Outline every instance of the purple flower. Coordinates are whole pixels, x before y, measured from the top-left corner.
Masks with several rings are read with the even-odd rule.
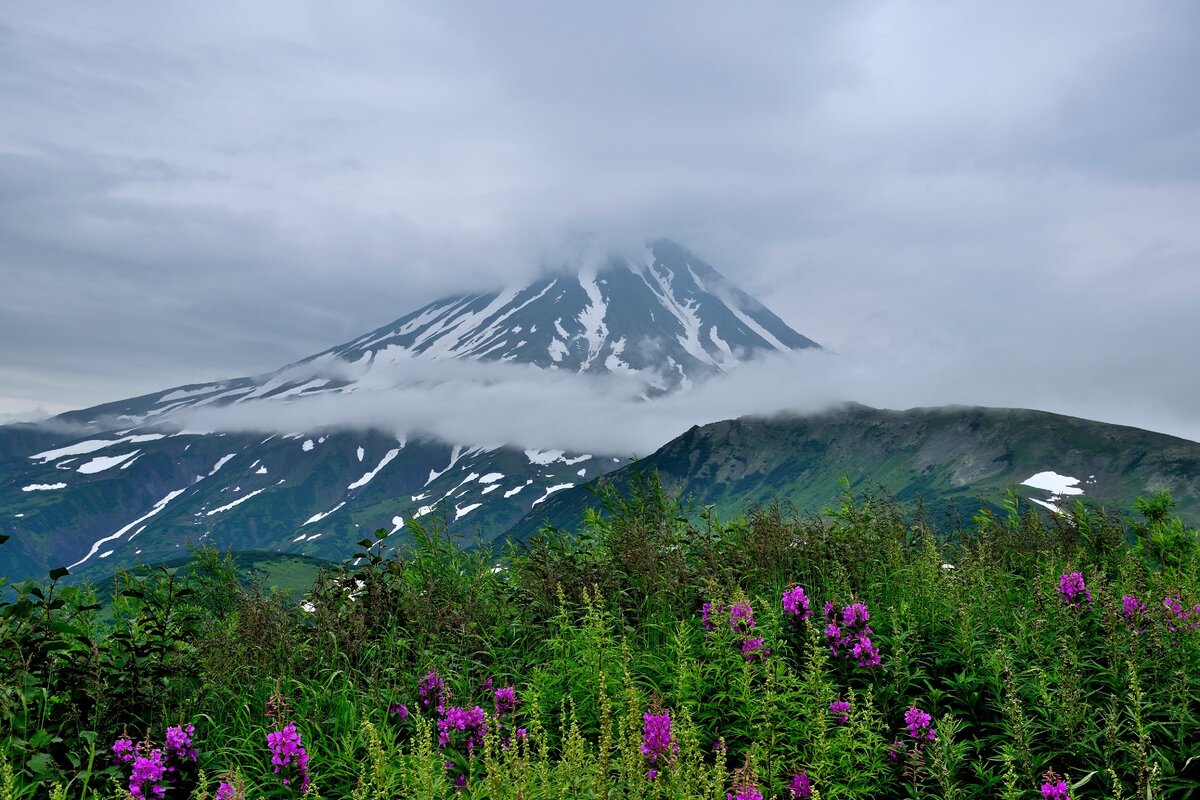
[[[482,745],[487,730],[485,713],[481,707],[477,706],[470,709],[452,706],[445,709],[444,714],[437,722],[439,746],[443,748],[449,745],[455,732],[464,733],[466,746],[470,757],[474,758],[474,747]]]
[[[1041,789],[1044,800],[1070,800],[1069,793],[1069,788],[1066,782],[1061,779],[1052,783],[1048,782],[1042,784]]]
[[[300,780],[299,791],[302,795],[307,790],[310,780],[308,773],[309,757],[302,743],[302,738],[294,723],[290,722],[280,730],[268,733],[267,738],[268,747],[272,755],[271,763],[273,764],[275,774],[281,774],[285,770],[294,769]],[[284,786],[291,786],[292,777],[285,772],[281,780]]]
[[[753,616],[753,609],[749,602],[735,603],[730,609],[729,622],[731,630],[736,634],[745,635],[756,626]]]
[[[812,794],[813,783],[804,770],[799,773],[794,775],[788,786],[790,796],[793,800],[797,800],[805,798],[810,798]]]
[[[1069,793],[1069,787],[1064,779],[1052,770],[1048,770],[1043,776],[1041,790],[1042,790],[1043,800],[1070,800]]]
[[[149,755],[142,755],[141,748],[136,748],[137,752],[132,761],[132,771],[129,779],[128,792],[135,798],[152,798],[160,800],[165,796],[166,788],[164,777],[166,772],[162,750],[157,748],[149,751]]]
[[[406,721],[408,714],[408,710],[405,704],[393,702],[389,706],[389,711],[388,709],[389,716],[399,715],[401,721]]]
[[[1148,625],[1148,607],[1133,595],[1124,595],[1122,599],[1122,616],[1130,631],[1138,635],[1145,634],[1149,628],[1143,626]]]
[[[1065,573],[1060,576],[1058,591],[1069,607],[1081,607],[1086,602],[1090,607],[1092,603],[1092,596],[1086,587],[1082,573],[1078,572]]]
[[[744,766],[742,769],[735,771],[733,778],[733,791],[726,794],[727,800],[763,800],[763,795],[757,784],[756,774]]]
[[[643,714],[643,741],[641,747],[641,752],[653,769],[651,771],[657,774],[657,768],[661,765],[673,763],[673,756],[679,753],[678,745],[672,738],[672,723],[669,711],[663,710],[658,715],[648,711]]]
[[[827,624],[825,629],[826,643],[834,657],[856,662],[860,667],[869,668],[878,667],[881,663],[881,657],[878,649],[872,642],[870,637],[873,631],[868,624],[870,618],[869,611],[865,603],[857,602],[847,605],[840,610],[832,603],[827,602],[824,607]]]
[[[494,690],[494,705],[496,716],[502,718],[513,712],[520,705],[520,701],[516,698],[516,692],[514,687],[509,686]]]
[[[166,731],[164,753],[168,759],[173,758],[181,762],[187,761],[196,762],[198,755],[192,741],[195,731],[194,725],[190,724],[185,727],[181,726],[168,727]]]
[[[782,593],[782,606],[784,611],[803,620],[808,619],[812,613],[809,598],[806,596],[803,588],[799,586],[793,586]]]
[[[220,782],[215,795],[215,800],[247,800],[245,787],[240,778],[235,778],[232,773],[226,776],[229,782],[225,781]]]
[[[127,765],[133,762],[135,755],[135,749],[132,740],[127,738],[123,738],[115,741],[112,746],[112,750],[114,754],[114,760],[118,765],[123,764]]]
[[[445,704],[448,698],[444,682],[439,675],[436,670],[430,670],[421,681],[418,690],[419,701],[425,711],[435,711],[440,715],[444,712]]]
[[[1181,632],[1193,632],[1200,628],[1200,603],[1193,609],[1184,608],[1181,596],[1177,595],[1164,597],[1163,605],[1168,614],[1167,626],[1172,633]]]
[[[848,701],[838,700],[830,703],[829,708],[830,713],[833,717],[836,724],[844,726],[848,724],[851,706]]]
[[[714,627],[713,617],[722,615],[725,607],[721,604],[716,604],[709,602],[705,602],[702,607],[702,625],[706,631],[711,631]]]
[[[915,706],[911,706],[905,713],[905,723],[909,736],[922,744],[927,741],[932,741],[936,738],[932,725],[932,719],[930,715]]]
[[[745,660],[750,661],[757,657],[763,657],[770,654],[770,649],[764,646],[765,641],[763,637],[748,638],[743,641],[741,647]]]

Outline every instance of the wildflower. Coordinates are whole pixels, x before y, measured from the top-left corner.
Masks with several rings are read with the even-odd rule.
[[[240,776],[235,776],[231,768],[225,777],[226,778],[219,783],[214,800],[247,800],[247,795],[244,783]]]
[[[516,698],[516,692],[514,687],[503,687],[494,691],[494,704],[495,712],[497,717],[504,717],[513,712],[520,705],[520,701]]]
[[[281,774],[284,769],[294,768],[300,780],[299,791],[302,795],[306,791],[310,781],[308,770],[309,757],[302,743],[301,733],[297,730],[294,723],[290,722],[279,730],[267,734],[267,743],[272,756],[271,760],[276,774]],[[284,786],[291,786],[291,777],[286,775],[280,779]]]
[[[1065,573],[1060,576],[1058,591],[1069,607],[1081,607],[1086,602],[1091,608],[1092,602],[1092,596],[1086,587],[1082,573],[1078,572]]]
[[[132,762],[132,770],[129,781],[128,790],[131,796],[135,798],[153,798],[159,800],[165,797],[166,787],[164,778],[166,771],[162,750],[157,748],[149,751],[149,755],[143,755],[139,746]]]
[[[1065,781],[1060,780],[1053,783],[1043,783],[1041,789],[1044,800],[1070,800],[1069,793],[1069,788]]]
[[[848,724],[849,720],[849,712],[851,708],[849,701],[838,700],[832,701],[829,705],[829,711],[837,725],[843,726]]]
[[[1146,633],[1148,629],[1142,626],[1147,623],[1148,607],[1134,596],[1125,594],[1122,598],[1122,616],[1130,631],[1139,635]]]
[[[1053,770],[1048,770],[1042,778],[1043,782],[1041,788],[1043,800],[1070,800],[1069,791],[1069,787],[1066,781]]]
[[[127,765],[133,762],[135,755],[135,749],[132,740],[126,738],[122,738],[115,741],[111,748],[114,754],[114,761],[119,765],[123,764]]]
[[[806,596],[803,588],[799,586],[793,586],[782,593],[782,606],[784,611],[803,620],[808,619],[812,613],[809,598]]]
[[[764,646],[765,641],[763,637],[748,638],[743,641],[741,648],[745,660],[750,661],[757,657],[762,657],[770,654],[770,649]]]
[[[485,714],[481,707],[476,706],[471,709],[459,707],[452,707],[446,708],[443,717],[437,721],[439,747],[445,748],[450,742],[455,731],[465,734],[465,744],[471,757],[474,757],[474,747],[482,745],[487,729]]]
[[[757,775],[746,766],[734,772],[732,791],[727,793],[727,800],[763,800],[763,795],[757,784]]]
[[[408,714],[408,710],[405,704],[394,702],[390,703],[388,712],[390,716],[399,716],[401,721],[406,721]]]
[[[643,714],[644,725],[641,752],[651,767],[647,779],[654,780],[650,773],[657,775],[659,764],[672,764],[674,755],[678,754],[679,748],[672,736],[672,723],[669,711],[663,710],[657,714],[648,711]]]
[[[788,786],[790,797],[794,800],[801,800],[805,798],[810,798],[812,794],[813,783],[804,770],[794,775]]]
[[[1200,603],[1195,608],[1190,610],[1185,608],[1180,595],[1176,595],[1164,597],[1163,604],[1168,613],[1168,628],[1172,633],[1183,632],[1193,632],[1200,628]]]
[[[724,614],[724,606],[719,603],[705,602],[702,607],[702,625],[706,631],[711,631],[714,627],[713,617]]]
[[[445,704],[448,698],[443,679],[439,675],[436,670],[431,669],[422,680],[418,689],[419,701],[425,711],[435,710],[440,715],[444,713]]]
[[[192,738],[195,732],[195,725],[189,724],[185,726],[178,726],[168,727],[166,731],[164,753],[167,758],[174,758],[181,762],[187,761],[196,762],[199,755],[193,745]]]
[[[735,603],[730,609],[729,622],[731,630],[736,634],[745,635],[756,626],[753,616],[753,609],[749,602]]]
[[[924,742],[935,740],[935,732],[932,726],[932,719],[930,715],[915,706],[911,706],[905,713],[905,721],[909,736],[918,741],[918,747],[922,747]]]
[[[857,602],[847,605],[839,610],[833,603],[825,602],[825,613],[827,624],[825,630],[826,642],[833,656],[847,660],[855,661],[860,667],[873,668],[880,665],[881,659],[879,651],[870,638],[873,631],[868,624],[870,617],[868,608],[864,602]]]

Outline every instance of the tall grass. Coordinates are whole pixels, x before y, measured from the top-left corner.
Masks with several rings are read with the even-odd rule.
[[[1086,509],[1048,519],[1011,496],[1005,514],[982,513],[961,530],[941,531],[887,499],[849,495],[819,517],[764,506],[732,521],[686,514],[651,476],[623,497],[609,490],[573,534],[547,530],[520,549],[462,548],[437,529],[417,528],[397,551],[383,534],[361,542],[360,566],[320,575],[303,607],[240,583],[229,559],[206,549],[186,574],[161,569],[117,576],[112,611],[97,609],[94,592],[46,582],[15,585],[0,613],[0,798],[127,796],[128,770],[113,763],[111,744],[122,735],[161,749],[167,725],[195,724],[199,779],[189,796],[214,798],[222,781],[259,797],[291,797],[270,763],[266,736],[283,725],[264,713],[273,695],[281,695],[309,758],[310,797],[674,798],[791,797],[802,773],[819,797],[1035,798],[1061,778],[1073,797],[1185,798],[1200,788],[1200,567],[1196,539],[1154,501],[1135,523]],[[852,603],[863,603],[881,664],[871,668],[831,641],[827,627]],[[446,682],[446,702],[423,707],[417,687],[431,669]],[[783,591],[798,584],[811,600],[812,616],[802,619],[780,605]],[[1091,599],[1064,594],[1063,576],[1078,572]],[[517,708],[501,707],[495,691],[515,687]],[[929,738],[905,723],[929,714]],[[751,611],[754,627],[730,616],[735,605]],[[661,742],[663,714],[669,716],[669,741]],[[713,609],[707,629],[700,615],[705,602]],[[478,707],[482,724],[462,722]],[[178,785],[166,797],[187,796]]]

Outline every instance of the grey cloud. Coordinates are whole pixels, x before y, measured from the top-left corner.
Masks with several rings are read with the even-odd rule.
[[[1200,290],[1200,82],[1200,56],[1193,44],[1200,13],[1192,4],[1100,5],[1081,1],[1056,4],[770,3],[746,10],[714,3],[521,6],[479,3],[346,6],[282,3],[229,6],[13,5],[0,21],[0,241],[0,414],[40,406],[59,411],[184,383],[266,371],[377,327],[441,295],[522,281],[581,258],[572,232],[591,232],[620,250],[662,234],[691,247],[805,334],[844,354],[837,371],[801,364],[835,396],[871,402],[1001,402],[1133,418],[1194,432],[1200,411],[1160,393],[1187,392],[1197,338],[1189,321]],[[893,374],[886,364],[906,354],[916,382]],[[892,396],[884,388],[911,384],[930,391]]]

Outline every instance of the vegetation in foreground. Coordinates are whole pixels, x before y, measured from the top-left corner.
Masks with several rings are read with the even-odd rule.
[[[574,537],[547,529],[523,550],[499,553],[457,547],[436,529],[414,529],[412,544],[385,558],[386,539],[363,540],[358,566],[321,574],[303,605],[241,585],[231,558],[202,549],[189,570],[158,569],[115,576],[111,613],[100,615],[94,589],[60,585],[66,570],[7,588],[0,620],[0,798],[570,797],[655,798],[1183,798],[1200,789],[1200,536],[1173,519],[1166,495],[1139,502],[1137,522],[1082,508],[1048,518],[1011,500],[1004,515],[981,512],[965,530],[939,531],[885,499],[849,495],[823,516],[800,517],[766,506],[730,522],[705,513],[696,524],[650,478],[625,496],[603,495],[607,516],[589,513]]]

